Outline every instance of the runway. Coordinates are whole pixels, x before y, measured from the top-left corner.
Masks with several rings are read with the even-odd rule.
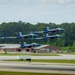
[[[27,58],[31,58],[33,60],[40,60],[38,59],[45,60],[75,60],[75,55],[69,54],[61,54],[58,56],[36,56],[24,55],[20,55],[14,56],[16,55],[6,56],[2,56],[4,55],[0,56],[0,60],[18,60],[22,59],[26,60]]]
[[[34,62],[30,63],[18,62],[0,62],[0,71],[13,71],[26,72],[35,72],[48,73],[63,73],[67,74],[65,73],[71,74],[75,74],[75,64],[60,64],[46,63],[32,63]]]

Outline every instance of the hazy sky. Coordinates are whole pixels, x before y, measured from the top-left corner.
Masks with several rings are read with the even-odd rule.
[[[13,21],[11,22],[15,21],[16,22],[21,20],[21,21],[25,22],[29,22],[33,24],[36,24],[38,22],[42,22],[47,23],[51,22],[56,23],[71,22],[75,22],[75,0],[0,0],[0,23],[5,22],[9,22]]]

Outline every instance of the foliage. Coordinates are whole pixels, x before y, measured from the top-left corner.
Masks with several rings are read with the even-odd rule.
[[[65,29],[64,33],[60,32],[54,33],[49,33],[54,35],[55,34],[60,34],[64,36],[65,37],[60,39],[58,38],[54,40],[51,40],[51,39],[47,41],[45,40],[40,41],[42,40],[35,40],[21,39],[22,40],[14,39],[2,39],[4,40],[0,39],[0,43],[19,43],[20,41],[24,41],[28,43],[32,43],[33,41],[37,43],[44,44],[48,44],[58,46],[74,46],[75,44],[75,23],[64,23],[60,24],[50,23],[38,23],[34,25],[29,23],[25,23],[25,22],[20,21],[18,22],[13,22],[5,23],[5,22],[1,24],[0,25],[0,37],[9,36],[15,36],[15,32],[22,32],[23,34],[27,34],[31,32],[38,31],[42,31],[42,28],[45,27],[50,27],[50,29],[56,28],[60,28],[60,27]]]

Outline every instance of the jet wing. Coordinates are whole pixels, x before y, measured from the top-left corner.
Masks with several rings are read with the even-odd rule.
[[[62,28],[55,28],[57,29],[52,29],[48,32],[53,32],[64,31],[64,29]]]
[[[28,38],[30,36],[28,35],[22,35],[21,38]]]
[[[35,37],[39,35],[36,34],[29,34],[25,35],[22,35],[21,38],[29,38],[27,37],[31,38],[29,37]]]
[[[57,37],[54,35],[51,36],[49,36],[46,38],[54,39]]]
[[[48,36],[47,38],[53,39],[58,38],[63,38],[63,36],[61,35],[55,34],[57,35]]]
[[[31,48],[33,46],[31,44],[27,44],[26,46],[27,48]]]

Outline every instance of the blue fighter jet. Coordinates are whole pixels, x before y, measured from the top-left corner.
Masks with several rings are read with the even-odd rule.
[[[23,48],[27,48],[36,47],[40,46],[40,44],[34,43],[30,44],[26,44],[26,42],[22,43],[20,43],[20,47]]]
[[[22,35],[22,33],[20,31],[19,33],[15,33],[16,35],[17,36],[12,36],[0,37],[0,39],[8,39],[19,38],[17,39],[24,38],[28,38],[37,37],[39,35],[31,33],[29,34]]]
[[[55,32],[62,31],[62,32],[66,29],[62,28],[59,28],[51,29],[48,27],[44,28],[43,27],[43,31],[37,31],[33,32],[36,34],[45,33],[51,32],[54,33]]]
[[[55,38],[63,38],[63,36],[58,34],[54,35],[50,35],[47,33],[45,37],[46,38],[54,39]]]
[[[43,40],[52,39],[59,38],[63,38],[63,36],[58,34],[53,35],[49,35],[47,32],[43,37],[34,38],[32,39],[39,40]]]
[[[59,31],[64,31],[64,29],[63,28],[59,28],[51,29],[48,27],[47,28],[43,28],[44,32],[44,33],[53,32],[53,33]]]
[[[17,35],[16,33],[18,39],[19,38],[26,38],[31,37],[29,38],[33,37],[37,37],[39,35],[31,33],[29,34],[22,35],[22,33],[20,31]]]

